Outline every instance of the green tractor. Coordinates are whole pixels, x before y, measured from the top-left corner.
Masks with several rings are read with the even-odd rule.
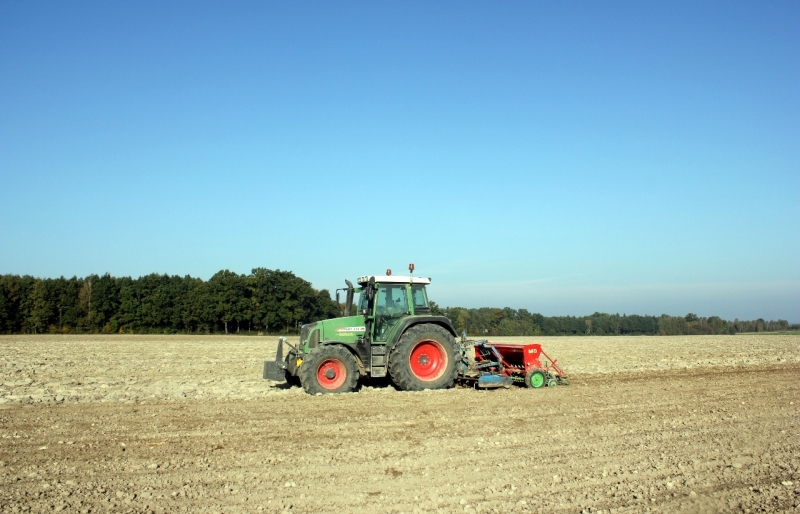
[[[447,317],[432,315],[426,292],[430,279],[413,277],[413,263],[409,268],[411,276],[392,276],[389,269],[386,276],[363,276],[357,280],[358,288],[347,280],[345,311],[343,317],[306,324],[301,327],[299,344],[295,347],[280,337],[275,361],[264,362],[263,379],[300,384],[309,394],[350,392],[355,389],[360,377],[388,377],[399,389],[414,391],[452,387],[457,376],[461,354],[454,327]],[[355,293],[361,293],[357,305],[353,302]],[[290,346],[287,355],[283,357],[284,345]],[[351,311],[354,305],[359,309],[357,315]]]

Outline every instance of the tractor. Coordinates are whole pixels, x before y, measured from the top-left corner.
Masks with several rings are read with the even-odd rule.
[[[410,276],[394,276],[389,269],[385,276],[363,276],[357,279],[357,287],[345,279],[347,287],[337,291],[337,304],[340,290],[346,292],[344,316],[301,325],[299,345],[293,346],[283,337],[279,339],[276,360],[264,362],[263,379],[300,384],[309,394],[350,392],[356,388],[359,377],[388,377],[399,389],[411,391],[448,388],[453,386],[459,374],[459,365],[462,361],[462,347],[456,343],[456,332],[448,317],[432,315],[426,291],[430,278],[413,277],[414,265],[410,264]],[[361,293],[358,302],[354,303],[354,293]],[[284,359],[284,345],[289,347]],[[352,312],[354,306],[358,309],[357,313]]]

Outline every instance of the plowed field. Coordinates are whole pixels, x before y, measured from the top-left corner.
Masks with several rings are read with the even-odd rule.
[[[0,336],[0,508],[1,512],[284,512],[719,512],[800,511],[800,336],[741,335],[728,337],[534,338],[564,366],[573,383],[567,387],[481,391],[462,389],[406,393],[380,382],[369,382],[355,394],[316,396],[261,380],[261,361],[274,355],[275,339],[260,337],[110,336]]]

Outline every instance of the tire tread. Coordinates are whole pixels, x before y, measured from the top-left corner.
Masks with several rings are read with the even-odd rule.
[[[306,393],[313,395],[319,393],[325,394],[350,392],[354,390],[357,384],[359,375],[356,361],[354,356],[346,349],[338,345],[324,345],[316,348],[308,354],[298,369],[298,375],[301,384]],[[325,359],[330,357],[334,357],[342,361],[347,369],[347,374],[345,382],[338,390],[330,390],[325,388],[320,385],[316,377],[316,371],[320,363]]]
[[[418,391],[426,389],[444,389],[453,387],[457,373],[457,364],[460,359],[459,350],[452,335],[445,329],[439,325],[428,323],[424,323],[410,327],[401,337],[390,353],[389,360],[389,374],[391,379],[401,390],[412,391]],[[414,345],[422,339],[433,339],[443,345],[448,356],[447,367],[444,374],[436,380],[431,382],[425,382],[416,378],[411,371],[409,363],[409,355]]]

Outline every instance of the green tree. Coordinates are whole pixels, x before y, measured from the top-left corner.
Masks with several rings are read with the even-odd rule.
[[[213,299],[216,318],[222,322],[224,326],[225,333],[229,334],[229,324],[240,316],[239,308],[240,306],[239,298],[244,297],[246,289],[244,281],[239,275],[228,270],[222,270],[214,275],[209,281],[210,292]]]
[[[29,309],[26,321],[26,328],[34,334],[46,332],[48,328],[54,321],[54,311],[55,303],[52,297],[52,292],[51,281],[47,280],[36,280],[33,284],[30,293]]]

